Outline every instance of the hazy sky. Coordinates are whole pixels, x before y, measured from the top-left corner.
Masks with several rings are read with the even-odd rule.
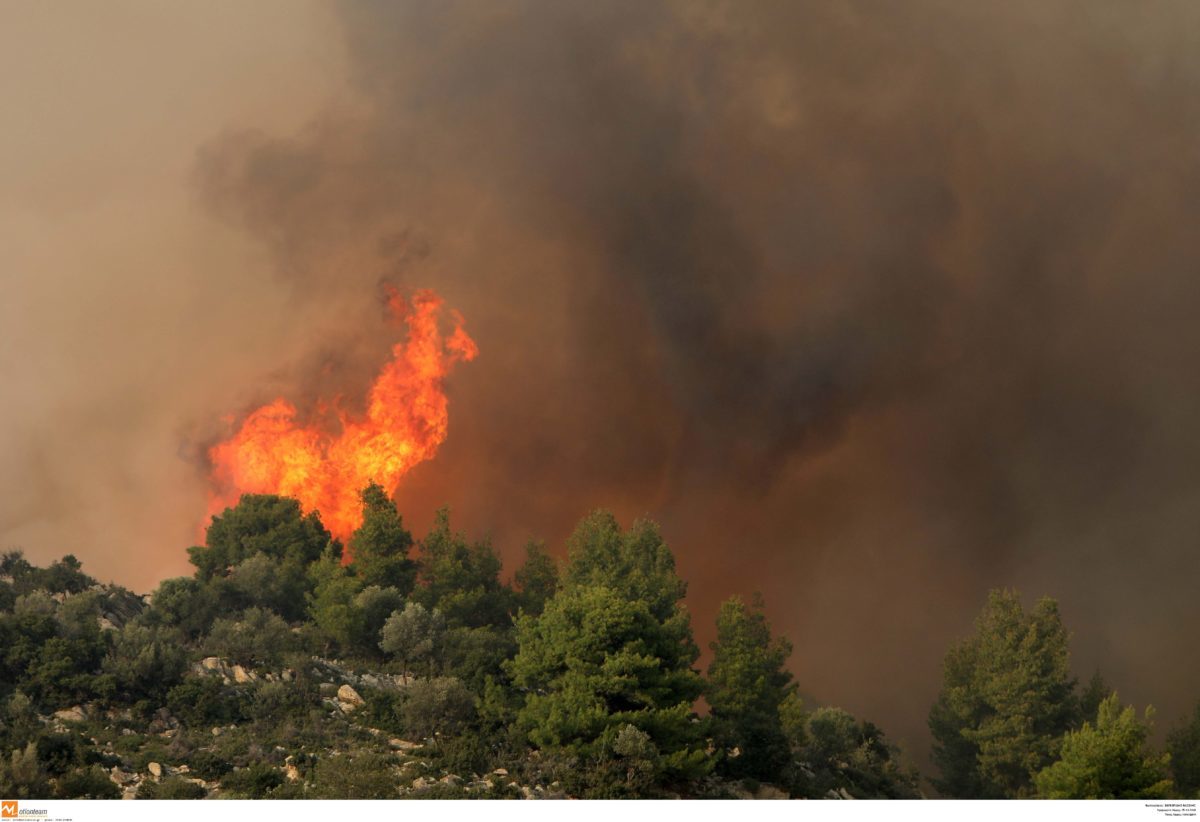
[[[0,4],[0,96],[8,105],[0,142],[0,381],[0,542],[42,561],[74,551],[92,572],[142,590],[181,572],[205,506],[204,451],[231,415],[282,393],[301,403],[322,391],[358,391],[389,343],[377,299],[381,280],[436,289],[463,312],[482,353],[451,379],[450,436],[437,459],[415,470],[397,499],[418,532],[444,502],[469,534],[489,533],[510,560],[528,536],[545,536],[558,551],[574,520],[596,506],[659,519],[679,558],[702,640],[721,597],[763,590],[776,628],[796,642],[793,666],[806,693],[878,721],[927,767],[925,719],[947,645],[964,634],[991,586],[1060,598],[1082,676],[1098,665],[1127,699],[1158,704],[1167,723],[1200,697],[1196,539],[1200,526],[1200,396],[1196,208],[1200,198],[1200,6],[1187,2],[830,3],[142,3]]]

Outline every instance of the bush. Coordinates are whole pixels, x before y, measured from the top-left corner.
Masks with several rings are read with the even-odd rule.
[[[45,772],[38,761],[36,744],[31,742],[24,749],[12,751],[9,757],[0,756],[0,795],[9,798],[41,798],[51,795]]]
[[[101,767],[94,765],[89,768],[72,771],[58,780],[55,793],[58,798],[67,799],[121,799],[121,791]]]
[[[226,774],[232,771],[233,767],[231,763],[212,751],[200,750],[191,755],[188,761],[191,772],[198,777],[208,781],[218,780]]]
[[[38,738],[36,743],[37,757],[42,766],[50,776],[59,776],[76,766],[82,763],[81,755],[75,738],[69,734],[48,734]]]
[[[475,715],[474,697],[461,681],[449,676],[414,681],[407,689],[401,712],[406,733],[423,738],[456,734],[462,731]]]
[[[304,720],[312,708],[320,705],[317,692],[298,685],[286,683],[266,683],[257,688],[246,712],[251,719],[280,725],[286,719]]]
[[[236,798],[258,799],[267,797],[275,789],[284,783],[285,779],[279,769],[261,762],[227,774],[221,781],[221,788]]]
[[[353,756],[327,756],[320,759],[315,768],[314,796],[325,799],[387,799],[397,797],[398,780],[393,770],[394,757],[365,753]]]
[[[188,678],[168,691],[166,699],[167,706],[171,713],[187,726],[199,728],[224,724],[234,721],[238,718],[237,701],[226,697],[223,685],[217,678],[208,676],[197,676]]]
[[[402,735],[406,730],[402,714],[402,710],[405,698],[403,692],[391,690],[372,690],[364,692],[365,705],[361,712],[362,721],[370,727],[378,728]]]
[[[297,639],[286,622],[275,613],[259,608],[248,608],[236,619],[219,619],[214,622],[204,645],[208,653],[228,658],[243,665],[275,667],[280,663],[282,655],[297,648]]]
[[[179,777],[170,777],[159,782],[145,781],[139,787],[135,798],[139,799],[188,800],[204,799],[207,795],[207,791],[203,786]]]

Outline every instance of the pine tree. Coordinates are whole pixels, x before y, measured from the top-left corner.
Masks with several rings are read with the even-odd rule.
[[[364,631],[364,614],[356,607],[355,600],[363,587],[362,581],[340,562],[340,557],[331,550],[309,568],[309,576],[313,589],[308,598],[309,613],[320,637],[325,643],[327,652],[333,648],[349,650]]]
[[[1147,707],[1144,721],[1139,720],[1133,706],[1123,707],[1114,692],[1101,702],[1095,722],[1085,722],[1079,730],[1067,733],[1062,743],[1061,758],[1038,773],[1035,778],[1038,795],[1044,798],[1069,799],[1133,799],[1163,797],[1169,795],[1171,783],[1167,776],[1168,755],[1154,755],[1145,748],[1153,709]]]
[[[516,572],[514,576],[518,594],[518,605],[524,612],[535,616],[541,613],[546,603],[554,594],[559,584],[558,571],[553,559],[547,552],[543,544],[538,542],[529,542],[526,546],[526,558],[524,564]]]
[[[408,557],[414,539],[406,529],[393,501],[380,485],[374,483],[362,490],[363,524],[352,534],[349,545],[353,566],[365,585],[396,588],[405,596],[412,591],[416,574],[416,563]]]
[[[278,496],[245,494],[237,505],[214,517],[206,532],[205,545],[192,547],[188,551],[190,560],[198,569],[198,577],[202,580],[224,575],[229,568],[260,552],[275,560],[288,561],[302,567],[319,559],[327,549],[340,556],[340,543],[333,541],[316,511],[304,515],[297,500]]]
[[[1171,758],[1171,767],[1177,789],[1181,796],[1189,798],[1200,798],[1200,703],[1197,703],[1192,716],[1187,722],[1174,729],[1168,736],[1168,748]]]
[[[782,637],[772,638],[761,596],[756,595],[750,608],[736,595],[722,604],[717,619],[717,640],[710,645],[714,655],[708,669],[706,696],[710,707],[715,738],[728,751],[736,751],[737,755],[724,760],[723,769],[730,775],[780,783],[791,758],[788,742],[781,720],[780,707],[795,689],[791,673],[784,668],[792,649],[790,643]]]
[[[512,606],[512,591],[500,581],[501,560],[488,542],[469,543],[462,534],[454,533],[450,528],[449,509],[443,508],[437,512],[433,528],[423,541],[419,570],[420,585],[414,590],[412,598],[430,610],[437,609],[444,615],[449,627],[478,627],[510,624],[509,614]]]
[[[1068,637],[1055,602],[1045,597],[1026,615],[1015,591],[993,591],[976,625],[976,634],[949,652],[944,663],[944,686],[930,714],[929,723],[935,741],[933,757],[942,774],[933,784],[944,794],[952,797],[997,798],[1027,796],[1032,789],[1032,775],[1054,760],[1060,738],[1071,726],[1078,710],[1074,694],[1075,682],[1069,671]]]
[[[569,542],[570,561],[563,585],[538,618],[526,614],[517,620],[519,652],[508,668],[515,685],[527,694],[517,720],[534,746],[546,752],[566,754],[579,762],[575,772],[592,780],[586,790],[590,795],[626,795],[632,783],[610,777],[615,773],[629,773],[633,760],[620,764],[636,749],[639,774],[636,784],[644,786],[645,763],[654,763],[656,783],[667,784],[705,772],[712,765],[703,748],[702,726],[692,712],[692,704],[702,691],[700,675],[692,668],[698,656],[687,613],[681,601],[687,587],[674,572],[674,560],[654,524],[641,520],[623,534],[612,515],[598,511],[582,521]]]

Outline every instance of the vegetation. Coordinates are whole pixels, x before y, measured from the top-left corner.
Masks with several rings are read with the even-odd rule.
[[[204,544],[189,550],[194,576],[164,581],[149,598],[94,581],[72,556],[38,569],[16,551],[0,556],[0,795],[7,797],[171,798],[710,797],[910,798],[922,795],[917,773],[879,727],[834,706],[806,707],[788,665],[792,645],[772,632],[763,599],[733,597],[721,606],[704,674],[675,560],[655,523],[641,520],[624,529],[611,514],[598,510],[578,523],[562,566],[535,541],[509,583],[492,544],[452,531],[448,510],[416,541],[381,488],[363,490],[364,522],[344,547],[293,500],[251,495],[213,519]],[[1052,599],[1025,610],[1015,592],[993,592],[971,636],[946,655],[944,688],[930,714],[938,789],[949,796],[1135,797],[1197,794],[1200,786],[1200,711],[1168,736],[1169,757],[1148,748],[1149,717],[1122,706],[1099,674],[1081,689],[1070,672],[1067,633]]]
[[[1151,798],[1164,795],[1172,786],[1167,776],[1168,754],[1154,755],[1145,748],[1152,711],[1147,709],[1144,721],[1139,720],[1133,707],[1122,707],[1114,692],[1100,703],[1095,723],[1087,722],[1077,731],[1069,732],[1063,740],[1060,759],[1037,774],[1035,780],[1039,797],[1060,799]]]
[[[1188,798],[1200,798],[1200,702],[1198,702],[1191,717],[1168,735],[1168,749],[1174,782],[1181,796]]]
[[[1015,591],[993,591],[978,621],[975,634],[948,653],[944,664],[944,687],[930,714],[929,724],[935,741],[934,759],[942,774],[933,784],[945,795],[956,797],[1013,798],[1032,794],[1032,775],[1056,760],[1063,734],[1073,727],[1079,712],[1074,680],[1069,669],[1068,637],[1054,600],[1042,599],[1026,614]]]

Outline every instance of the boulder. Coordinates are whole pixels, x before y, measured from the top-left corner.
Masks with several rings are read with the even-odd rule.
[[[157,762],[148,762],[147,769],[150,774],[157,779],[161,778],[163,774],[163,768],[161,764]]]
[[[86,714],[81,706],[77,705],[70,708],[57,711],[53,714],[55,718],[64,722],[82,722],[86,720]]]
[[[206,657],[200,661],[201,668],[208,671],[219,671],[223,667],[221,659],[217,657]]]
[[[242,665],[233,665],[232,672],[234,681],[239,684],[245,684],[256,680],[257,676],[252,672],[248,672]]]
[[[339,702],[353,706],[357,708],[365,704],[363,699],[353,687],[348,684],[344,684],[337,690],[337,698]]]

